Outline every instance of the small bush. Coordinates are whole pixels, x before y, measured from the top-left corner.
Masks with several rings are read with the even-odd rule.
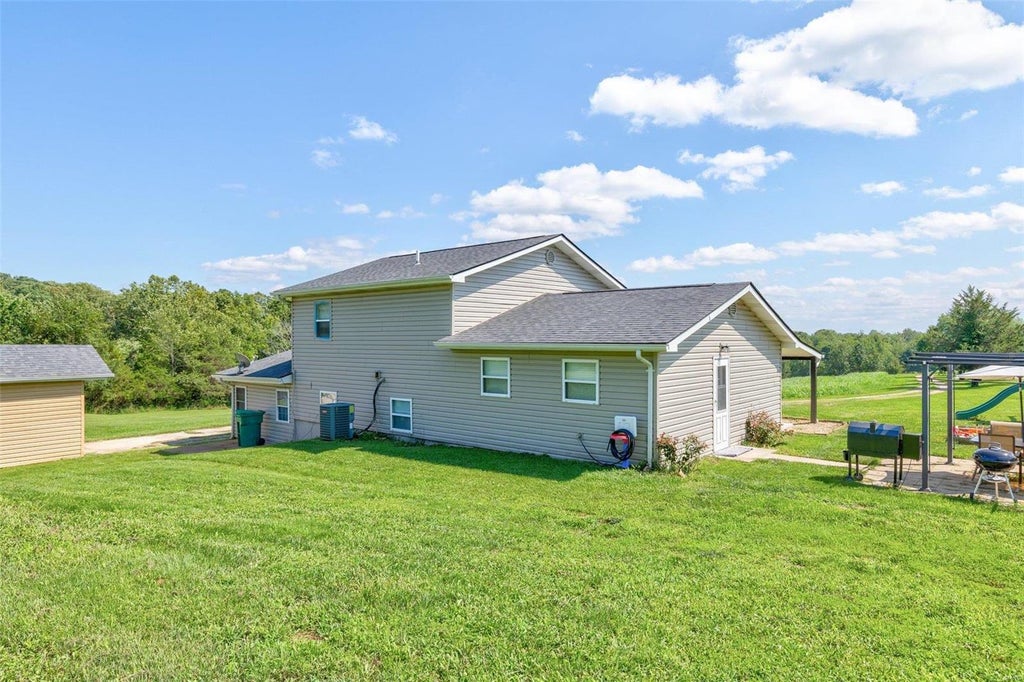
[[[675,473],[687,473],[692,470],[702,454],[708,449],[708,445],[697,436],[693,434],[688,435],[681,439],[663,432],[656,441],[656,446],[659,456],[659,467],[664,471]]]
[[[746,423],[746,435],[745,442],[750,445],[765,447],[775,447],[783,442],[781,422],[773,418],[765,410],[749,414]]]

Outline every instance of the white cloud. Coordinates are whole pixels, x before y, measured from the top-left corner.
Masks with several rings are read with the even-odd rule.
[[[431,205],[437,205],[443,202],[449,198],[445,195],[441,193],[435,193],[430,196],[429,200]]]
[[[248,189],[246,184],[242,183],[222,183],[219,187],[220,189],[229,191],[244,192]]]
[[[993,207],[989,213],[979,212],[953,212],[935,211],[919,216],[913,217],[903,222],[900,236],[906,239],[922,239],[943,240],[955,237],[959,238],[968,237],[973,233],[1004,229],[1019,232],[1024,231],[1024,206],[1008,202],[1003,202]]]
[[[927,109],[926,114],[927,119],[933,119],[939,116],[943,112],[945,107],[941,104],[937,104]]]
[[[565,134],[566,139],[576,143],[580,143],[584,142],[586,138],[581,134],[575,130],[568,130]]]
[[[316,142],[316,144],[322,146],[332,146],[341,145],[345,143],[344,137],[338,136],[325,136],[320,138]]]
[[[978,110],[974,109],[970,109],[972,110],[965,111],[959,118],[960,121],[964,121],[968,120],[972,118],[978,114]]]
[[[304,272],[308,270],[338,270],[353,266],[367,259],[365,244],[356,239],[341,237],[331,240],[318,242],[305,246],[292,246],[280,253],[238,257],[203,263],[202,267],[215,273],[216,278],[223,281],[237,281],[252,280],[268,282],[279,282],[283,272]]]
[[[385,129],[379,123],[369,120],[362,116],[355,116],[351,119],[349,131],[349,136],[355,139],[361,140],[382,141],[388,144],[393,144],[397,142],[399,138],[395,133]]]
[[[860,187],[861,192],[867,194],[874,194],[888,197],[896,193],[902,192],[907,189],[901,182],[890,180],[891,181],[862,183]]]
[[[948,186],[937,188],[928,189],[924,191],[924,195],[945,199],[956,199],[975,198],[983,196],[987,194],[991,191],[991,186],[987,185],[976,185],[964,190],[958,189]]]
[[[563,232],[572,237],[583,238],[618,234],[624,224],[636,223],[637,202],[654,198],[699,198],[704,195],[700,186],[692,181],[684,181],[653,168],[637,166],[630,170],[601,172],[591,163],[540,173],[537,177],[540,187],[528,187],[519,179],[483,194],[474,192],[471,201],[472,210],[481,215],[493,214],[488,219],[472,222],[473,237],[488,239],[500,239],[547,232]]]
[[[1016,166],[1009,166],[998,176],[1000,181],[1007,183],[1024,183],[1024,167]]]
[[[763,39],[734,38],[734,84],[726,86],[710,75],[688,83],[671,74],[645,79],[626,74],[602,79],[590,99],[591,111],[627,117],[635,131],[650,123],[669,126],[692,125],[707,117],[718,117],[729,123],[757,128],[787,125],[881,137],[914,135],[918,132],[917,115],[903,100],[925,101],[963,90],[988,90],[1008,85],[1024,78],[1024,66],[1019,47],[1024,41],[1024,26],[1006,23],[999,15],[974,2],[935,0],[907,0],[896,3],[856,0],[849,6],[828,11],[803,27]]]
[[[273,220],[280,219],[282,215],[282,211],[276,209],[268,211],[267,216],[268,218]]]
[[[971,166],[968,170],[966,174],[971,177],[976,177],[982,172],[982,168],[975,166]]]
[[[379,219],[386,219],[399,218],[403,219],[420,218],[425,216],[425,214],[414,209],[410,206],[405,206],[397,211],[387,210],[383,210],[377,213],[376,217]]]
[[[873,253],[886,257],[904,248],[903,240],[898,233],[891,231],[873,231],[869,233],[854,232],[818,233],[810,240],[786,240],[775,245],[774,250],[784,256],[800,256],[810,253],[844,254],[849,253]]]
[[[345,204],[341,205],[341,212],[344,214],[366,214],[370,212],[370,209],[368,205],[364,203],[358,203],[354,204]]]
[[[765,177],[767,172],[786,162],[793,160],[794,156],[789,151],[780,151],[773,154],[766,154],[764,148],[758,145],[743,151],[728,150],[710,157],[700,154],[692,154],[688,149],[681,152],[677,160],[681,163],[705,164],[709,166],[700,174],[702,178],[715,179],[725,178],[729,181],[724,186],[727,191],[732,192],[755,189],[759,181]]]
[[[319,168],[324,169],[335,167],[340,163],[341,157],[334,152],[324,149],[314,149],[311,153],[311,162]]]
[[[743,242],[720,247],[701,247],[681,258],[677,258],[669,255],[636,260],[630,264],[629,269],[634,271],[653,272],[669,270],[688,270],[702,266],[709,266],[759,263],[773,260],[778,257],[773,251]]]

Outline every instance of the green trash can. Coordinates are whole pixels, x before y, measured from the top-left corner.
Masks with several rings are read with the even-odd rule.
[[[235,419],[237,427],[238,441],[239,447],[252,447],[260,444],[261,439],[260,435],[261,431],[261,426],[265,412],[260,410],[237,410],[235,414]]]

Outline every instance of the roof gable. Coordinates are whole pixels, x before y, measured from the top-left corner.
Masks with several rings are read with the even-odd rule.
[[[542,235],[527,238],[385,257],[316,279],[277,290],[275,294],[286,297],[297,295],[325,293],[342,290],[382,288],[462,282],[467,277],[535,250],[556,244],[574,260],[600,280],[616,288],[625,288],[620,282],[584,253],[563,235]]]
[[[47,381],[68,381],[111,378],[114,376],[92,345],[0,345],[0,383],[40,382]]]

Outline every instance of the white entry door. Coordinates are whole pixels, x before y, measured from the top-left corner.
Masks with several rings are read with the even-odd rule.
[[[730,443],[729,392],[729,363],[728,358],[717,357],[714,363],[714,404],[713,435],[713,450],[717,451],[727,448]]]

